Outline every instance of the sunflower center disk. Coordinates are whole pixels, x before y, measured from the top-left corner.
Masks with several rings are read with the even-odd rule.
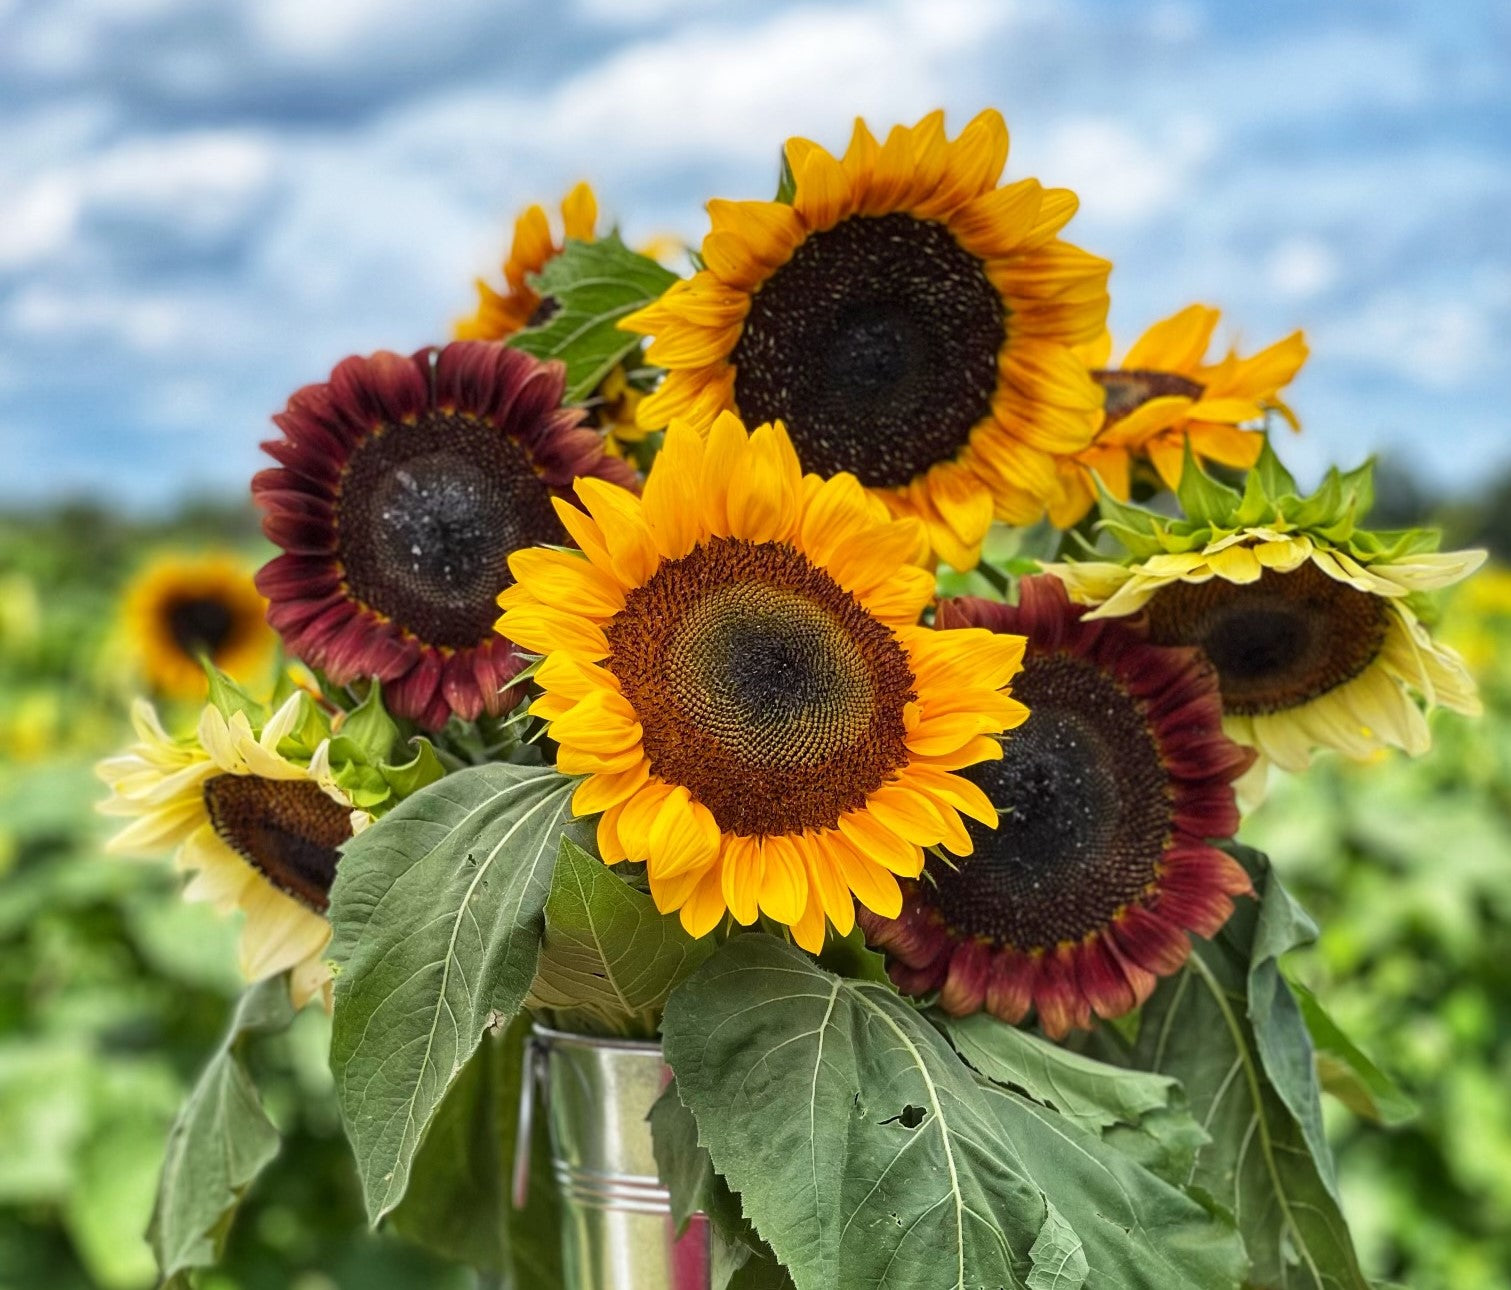
[[[176,599],[167,605],[165,611],[166,624],[173,641],[185,655],[196,657],[202,652],[213,658],[227,644],[234,633],[236,622],[234,609],[217,598],[205,596]]]
[[[1151,640],[1156,644],[1199,645],[1218,672],[1225,713],[1254,716],[1292,709],[1332,690],[1364,672],[1381,651],[1388,626],[1388,611],[1384,600],[1340,583],[1309,562],[1290,572],[1265,571],[1256,583],[1238,585],[1214,578],[1202,584],[1175,583],[1161,589],[1148,602]]]
[[[1139,369],[1105,369],[1093,371],[1091,376],[1105,391],[1105,425],[1121,419],[1152,399],[1163,397],[1182,397],[1197,401],[1206,388],[1202,384],[1176,373]]]
[[[493,635],[497,595],[509,584],[508,555],[521,547],[562,542],[565,536],[551,505],[551,495],[523,451],[505,435],[474,417],[434,412],[415,424],[391,425],[362,441],[348,463],[337,504],[338,553],[351,594],[429,644],[459,648],[475,645]]]
[[[935,886],[931,901],[958,936],[980,936],[1025,951],[1076,941],[1108,925],[1119,909],[1140,897],[1156,879],[1156,866],[1167,845],[1173,811],[1168,779],[1144,710],[1113,680],[1092,664],[1061,654],[1029,656],[1012,692],[1030,707],[1031,718],[1004,740],[1004,758],[961,771],[985,791],[1000,812],[997,831],[969,821],[975,852],[952,867],[930,860],[925,878]]]
[[[723,832],[760,836],[830,828],[907,762],[903,706],[914,697],[912,672],[895,637],[827,574],[786,545],[714,537],[683,558],[664,563],[608,626],[610,666],[642,724],[644,746],[653,771],[665,781],[683,786],[710,810]]]
[[[849,470],[868,486],[898,486],[959,453],[976,425],[990,415],[1006,318],[1001,296],[986,275],[982,262],[962,248],[942,224],[897,212],[877,217],[853,217],[809,237],[757,290],[733,355],[736,403],[748,424],[784,420],[805,469],[825,475]]]
[[[306,780],[275,780],[223,773],[206,781],[203,792],[208,815],[217,834],[272,884],[317,913],[325,912],[339,857],[338,847],[352,836],[349,809],[332,799],[314,782]]]

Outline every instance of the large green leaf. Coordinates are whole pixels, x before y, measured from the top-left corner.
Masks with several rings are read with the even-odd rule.
[[[507,1278],[522,1290],[549,1290],[564,1283],[560,1263],[560,1216],[555,1187],[546,1158],[548,1150],[543,1119],[537,1117],[530,1158],[534,1167],[526,1207],[515,1210],[511,1195],[523,1063],[530,1030],[530,1018],[521,1013],[503,1033],[489,1033],[446,1093],[414,1159],[409,1190],[388,1220],[395,1230],[440,1255]]]
[[[673,987],[714,950],[714,940],[689,938],[675,915],[661,915],[651,898],[571,840],[563,839],[545,909],[545,936],[529,1006],[554,1010],[552,1022],[558,1029],[652,1038],[658,1031],[661,1011]]]
[[[552,865],[570,814],[571,781],[549,768],[496,764],[460,770],[416,794],[346,845],[331,896],[332,956],[337,964],[331,1062],[346,1130],[353,1146],[370,1219],[375,1223],[404,1197],[416,1151],[436,1109],[488,1029],[506,1025],[520,1009],[536,971]]]
[[[1008,1142],[1046,1192],[1064,1227],[1076,1237],[1080,1253],[1071,1255],[1063,1232],[1058,1235],[1058,1247],[1080,1267],[1088,1288],[1116,1286],[1119,1290],[1169,1290],[1174,1286],[1196,1290],[1237,1290],[1248,1266],[1243,1244],[1229,1222],[1218,1219],[1182,1190],[1154,1176],[1129,1155],[1044,1106],[1004,1089],[990,1086],[985,1090]],[[1055,1275],[1045,1250],[1029,1280],[1030,1290],[1052,1290],[1082,1284],[1066,1270]]]
[[[1257,853],[1241,852],[1255,880],[1258,902],[1244,901],[1214,942],[1198,942],[1187,968],[1162,984],[1148,1003],[1131,1060],[1139,1068],[1176,1076],[1184,1086],[1192,1110],[1213,1140],[1199,1152],[1189,1181],[1233,1214],[1251,1258],[1251,1282],[1278,1290],[1367,1290],[1337,1196],[1331,1158],[1323,1133],[1312,1045],[1299,1009],[1278,968],[1278,955],[1310,938],[1311,927]]]
[[[1118,1280],[1090,1283],[1200,1290],[1236,1285],[1243,1252],[1232,1232],[1191,1199],[1060,1115],[977,1080],[934,1028],[886,986],[840,979],[775,937],[743,934],[726,943],[671,997],[664,1024],[666,1056],[714,1166],[740,1195],[744,1210],[801,1287],[1038,1287],[1075,1290],[1093,1267]]]
[[[248,1036],[283,1031],[294,1018],[286,981],[280,976],[250,988],[240,1000],[223,1043],[201,1074],[170,1131],[149,1237],[164,1279],[193,1268],[210,1266],[218,1260],[234,1210],[253,1178],[278,1154],[280,1135],[268,1117],[241,1057]]]
[[[556,306],[544,325],[518,332],[508,343],[541,359],[561,359],[567,366],[566,402],[581,402],[589,396],[609,372],[639,344],[639,336],[619,329],[620,321],[657,298],[678,278],[655,261],[626,247],[616,232],[592,242],[570,240],[533,280],[534,289]]]
[[[746,1213],[802,1290],[860,1287],[1026,1286],[1033,1247],[1054,1211],[1020,1165],[977,1084],[937,1033],[888,988],[838,978],[775,937],[753,933],[730,939],[670,998],[663,1025],[666,1056],[715,1166],[742,1198]]]
[[[1179,1181],[1188,1175],[1196,1152],[1208,1137],[1190,1114],[1180,1084],[1172,1077],[1110,1064],[1070,1050],[1017,1027],[1005,1025],[984,1013],[960,1018],[934,1017],[960,1055],[987,1080],[1022,1092],[1059,1113],[1076,1128],[1100,1136],[1166,1180]]]

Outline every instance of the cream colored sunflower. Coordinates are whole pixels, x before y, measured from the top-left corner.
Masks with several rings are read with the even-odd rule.
[[[918,625],[933,595],[933,576],[910,562],[921,541],[916,520],[897,520],[849,474],[805,475],[784,428],[765,425],[750,435],[727,413],[704,436],[684,421],[672,423],[641,498],[597,479],[580,479],[574,487],[586,512],[559,501],[557,511],[580,550],[538,549],[510,557],[516,584],[501,595],[500,632],[545,658],[535,676],[544,693],[531,710],[549,721],[562,773],[586,776],[572,800],[578,815],[601,814],[597,836],[604,861],[646,861],[651,892],[662,911],[677,910],[690,935],[706,935],[729,912],[741,924],[765,914],[812,951],[822,946],[827,922],[843,935],[854,925],[854,902],[890,918],[902,908],[897,878],[919,875],[926,846],[967,854],[973,848],[960,814],[994,826],[997,814],[982,791],[955,771],[1002,755],[998,736],[1028,715],[1005,688],[1021,666],[1024,638],[973,627],[938,632]]]
[[[898,515],[921,519],[933,551],[958,569],[973,567],[991,521],[1031,524],[1057,495],[1056,462],[1088,445],[1102,394],[1070,348],[1098,336],[1106,320],[1108,263],[1057,237],[1078,206],[1075,194],[1025,179],[998,186],[1009,148],[1002,116],[987,110],[949,140],[939,111],[878,141],[862,120],[840,158],[804,138],[787,141],[790,201],[710,201],[711,230],[701,245],[701,270],[621,325],[654,338],[646,357],[668,373],[660,388],[637,408],[641,425],[656,430],[677,417],[704,431],[721,411],[734,411],[749,424],[782,421],[804,469],[825,476],[848,471]]]
[[[367,813],[355,809],[331,776],[326,743],[319,744],[307,764],[281,754],[278,746],[301,726],[309,698],[296,692],[257,731],[240,711],[227,718],[215,705],[205,707],[193,738],[175,739],[166,732],[149,702],[138,700],[131,713],[137,741],[124,753],[101,762],[97,771],[113,792],[99,808],[108,814],[133,818],[106,846],[111,853],[153,857],[175,849],[178,867],[193,875],[184,892],[186,900],[211,902],[222,914],[239,908],[245,919],[240,941],[240,971],[253,983],[287,971],[295,1006],[328,989],[329,973],[322,957],[331,932],[324,915],[339,856],[338,847],[371,821]]]
[[[1458,582],[1484,562],[1484,551],[1438,552],[1434,533],[1376,533],[1355,526],[1355,516],[1367,510],[1372,494],[1368,467],[1345,476],[1332,472],[1316,495],[1302,499],[1267,449],[1243,496],[1214,482],[1188,460],[1179,495],[1191,519],[1173,520],[1103,499],[1103,521],[1131,551],[1123,562],[1071,562],[1049,566],[1077,603],[1094,606],[1087,619],[1144,615],[1152,644],[1200,646],[1218,671],[1227,734],[1285,770],[1306,768],[1314,748],[1330,748],[1362,760],[1392,746],[1418,756],[1431,745],[1426,713],[1436,705],[1472,716],[1481,710],[1474,683],[1456,652],[1431,638],[1419,615],[1424,594]]]

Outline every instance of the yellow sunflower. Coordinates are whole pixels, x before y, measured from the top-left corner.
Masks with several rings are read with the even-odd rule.
[[[972,567],[993,517],[1015,524],[1033,523],[1057,495],[1056,460],[1087,447],[1102,395],[1070,347],[1093,339],[1105,325],[1108,263],[1056,238],[1077,207],[1075,195],[1025,179],[998,187],[1009,147],[1001,115],[987,110],[949,141],[939,111],[878,141],[861,120],[839,159],[804,138],[787,141],[791,202],[710,201],[711,230],[701,245],[702,270],[621,324],[653,339],[646,357],[667,370],[662,386],[638,407],[640,425],[655,429],[678,417],[705,431],[719,411],[734,411],[750,424],[783,421],[805,470],[824,476],[850,472],[895,514],[920,518],[934,552],[958,569]]]
[[[889,918],[902,908],[897,876],[918,877],[925,847],[941,845],[961,856],[972,850],[961,812],[994,827],[997,815],[983,792],[953,771],[1002,755],[997,736],[1028,715],[1005,688],[1021,667],[1024,639],[976,628],[936,631],[917,624],[934,591],[932,575],[908,562],[920,540],[916,521],[895,519],[850,475],[806,476],[784,428],[764,425],[748,437],[738,418],[725,413],[703,435],[683,421],[672,423],[641,498],[599,480],[581,479],[575,489],[588,514],[561,502],[557,510],[581,551],[536,548],[510,557],[516,584],[501,595],[500,631],[544,657],[536,678],[544,691],[531,710],[549,721],[562,772],[586,776],[572,800],[579,815],[602,813],[597,833],[604,861],[644,860],[657,907],[678,911],[690,935],[706,935],[728,911],[747,925],[761,914],[787,926],[806,949],[821,947],[827,919],[843,935],[854,925],[854,900]]]
[[[1074,603],[1093,606],[1087,620],[1143,615],[1151,644],[1202,648],[1218,674],[1226,731],[1235,741],[1256,748],[1265,761],[1293,771],[1307,767],[1313,748],[1326,747],[1363,760],[1392,745],[1416,756],[1431,746],[1425,710],[1439,705],[1472,716],[1481,710],[1474,683],[1456,652],[1431,638],[1418,615],[1422,595],[1464,579],[1484,561],[1484,551],[1437,552],[1437,536],[1429,531],[1373,532],[1356,526],[1355,516],[1367,510],[1372,491],[1369,466],[1344,476],[1331,471],[1315,495],[1303,498],[1266,447],[1242,495],[1215,483],[1194,464],[1188,467],[1179,494],[1188,518],[1174,519],[1102,499],[1104,524],[1131,552],[1124,562],[1069,562],[1048,567],[1064,582]]]
[[[1076,350],[1105,397],[1095,439],[1085,451],[1059,462],[1060,494],[1049,509],[1051,522],[1062,529],[1074,525],[1090,510],[1096,495],[1093,472],[1120,501],[1129,499],[1132,468],[1140,460],[1149,462],[1165,486],[1173,490],[1179,485],[1186,444],[1197,459],[1246,470],[1256,464],[1264,438],[1263,421],[1273,411],[1297,431],[1300,423],[1278,394],[1296,375],[1309,353],[1300,330],[1245,359],[1232,350],[1216,363],[1205,362],[1221,313],[1214,308],[1193,304],[1147,329],[1116,367],[1110,366],[1112,340],[1108,332]]]
[[[206,655],[219,669],[238,679],[253,679],[269,664],[277,639],[265,621],[267,603],[254,587],[251,573],[237,557],[225,552],[198,556],[164,555],[149,563],[129,584],[124,594],[124,616],[128,639],[150,688],[174,698],[202,698],[207,690],[201,655]]]
[[[337,848],[370,821],[332,780],[326,743],[318,745],[307,765],[282,755],[278,746],[302,725],[308,695],[294,693],[257,732],[242,712],[227,718],[214,705],[205,707],[194,738],[176,741],[164,729],[151,705],[139,699],[132,713],[137,742],[124,753],[101,762],[97,771],[113,792],[99,808],[107,814],[134,817],[106,846],[111,853],[152,857],[176,848],[178,866],[194,875],[185,890],[186,900],[211,902],[222,913],[238,908],[246,916],[240,941],[240,969],[248,981],[258,981],[288,970],[296,1007],[326,988],[330,977],[322,956],[331,932],[324,915],[339,856]]]
[[[502,294],[483,280],[477,279],[478,307],[474,314],[457,322],[453,331],[457,340],[502,340],[525,328],[545,321],[536,315],[550,307],[528,282],[530,276],[539,273],[563,246],[554,240],[546,213],[538,203],[526,209],[517,219],[511,248],[502,268],[506,288]],[[590,185],[580,182],[562,199],[561,210],[564,238],[586,242],[594,237],[597,214],[597,200]]]

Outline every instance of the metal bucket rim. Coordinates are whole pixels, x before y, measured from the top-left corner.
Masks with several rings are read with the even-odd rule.
[[[593,1049],[603,1049],[636,1053],[662,1055],[663,1046],[659,1041],[643,1040],[612,1036],[603,1036],[556,1030],[537,1021],[532,1023],[532,1030],[535,1036],[553,1046],[563,1047],[572,1046]]]

